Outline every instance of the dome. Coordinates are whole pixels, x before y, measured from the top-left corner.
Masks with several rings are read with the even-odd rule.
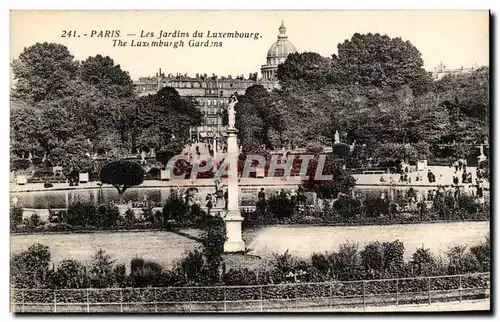
[[[288,40],[288,36],[286,34],[286,28],[282,21],[282,24],[279,29],[279,33],[277,41],[270,47],[267,54],[267,58],[280,58],[284,61],[288,55],[292,53],[296,53],[297,51],[294,45]]]
[[[262,65],[261,68],[262,79],[266,81],[276,81],[278,65],[282,63],[287,59],[288,55],[293,53],[297,53],[295,46],[288,40],[288,36],[286,34],[286,28],[282,22],[281,26],[279,28],[279,33],[277,41],[270,47],[267,54],[266,65]]]

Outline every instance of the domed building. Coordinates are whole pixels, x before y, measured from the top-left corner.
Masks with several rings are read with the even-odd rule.
[[[272,45],[268,51],[267,56],[267,64],[261,66],[261,72],[263,80],[272,81],[276,80],[278,65],[286,60],[289,54],[296,53],[297,51],[294,45],[288,40],[288,36],[286,34],[286,28],[283,21],[279,29],[279,33],[277,41]]]

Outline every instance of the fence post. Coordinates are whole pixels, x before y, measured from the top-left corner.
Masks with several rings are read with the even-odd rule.
[[[263,287],[264,286],[260,285],[260,311],[263,312]]]
[[[54,313],[58,312],[57,311],[56,304],[56,291],[54,288],[53,292],[54,306]]]
[[[21,308],[21,312],[24,312],[25,308],[25,300],[24,289],[21,290],[22,303]]]
[[[226,301],[226,288],[227,287],[223,286],[223,290],[224,290],[223,294],[223,298],[224,312],[227,312]]]
[[[365,309],[366,305],[366,281],[363,281],[363,309]]]
[[[429,277],[427,277],[428,283],[428,304],[431,305],[431,289],[430,282],[431,278]]]
[[[158,312],[157,297],[156,291],[156,287],[153,288],[154,296],[155,310],[156,314]]]
[[[294,283],[293,285],[294,289],[295,293],[294,291],[295,299],[295,308],[297,311],[298,307],[298,297],[297,284]]]
[[[192,289],[190,288],[188,289],[189,299],[189,313],[193,312],[192,311]]]
[[[120,312],[123,313],[123,290],[124,289],[120,288]]]
[[[90,311],[89,296],[89,290],[87,287],[86,291],[86,295],[87,307],[87,313],[91,312]]]
[[[332,283],[329,283],[329,308],[332,308]]]
[[[460,302],[462,302],[463,293],[462,292],[462,275],[460,275],[459,278],[459,290],[460,298]]]
[[[399,306],[399,279],[396,279],[396,306]]]

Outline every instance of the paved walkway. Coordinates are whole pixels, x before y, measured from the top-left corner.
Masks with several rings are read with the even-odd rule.
[[[452,178],[455,173],[454,168],[437,166],[428,167],[436,176],[436,183],[429,183],[427,179],[427,170],[411,173],[412,183],[399,182],[399,175],[382,174],[361,174],[353,175],[356,180],[358,186],[381,186],[385,187],[389,186],[404,187],[435,187],[439,185],[450,185],[453,183]],[[47,191],[56,190],[68,190],[91,189],[99,188],[96,182],[87,182],[75,187],[71,187],[66,183],[54,183],[52,188],[44,188],[44,183],[31,183],[24,185],[10,184],[10,192],[17,192]],[[287,187],[297,187],[301,182],[300,178],[296,177],[291,177],[286,180],[278,177],[268,177],[264,178],[240,178],[239,185],[243,187],[247,186],[262,187],[270,186]],[[194,180],[186,179],[178,179],[168,181],[146,180],[138,187],[142,188],[163,187],[188,187],[192,186],[199,187],[214,187],[214,183],[213,179],[198,179]],[[472,173],[473,181],[475,183],[476,173],[476,167],[468,167],[467,171]],[[423,181],[414,181],[418,173],[422,176]],[[104,184],[102,188],[112,188],[112,186]],[[222,180],[223,184],[227,184],[227,178]],[[380,181],[382,176],[386,182]],[[394,183],[391,185],[391,176]]]
[[[481,300],[477,301],[468,301],[444,303],[434,303],[430,305],[425,304],[423,305],[411,305],[389,306],[376,307],[356,308],[330,309],[332,308],[308,308],[295,310],[298,312],[311,312],[315,311],[332,312],[441,312],[464,311],[486,311],[490,310],[490,300]]]

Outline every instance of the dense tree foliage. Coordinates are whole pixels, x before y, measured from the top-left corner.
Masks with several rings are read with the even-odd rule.
[[[25,49],[13,63],[14,83],[11,99],[11,156],[23,159],[42,160],[46,162],[40,166],[62,165],[67,173],[74,171],[87,171],[94,166],[92,157],[99,155],[111,160],[122,157],[128,153],[134,153],[145,147],[159,150],[166,145],[171,145],[174,137],[180,142],[184,142],[188,135],[189,127],[201,124],[202,116],[191,100],[181,98],[174,88],[164,88],[156,94],[141,98],[137,98],[134,92],[134,86],[129,74],[113,61],[110,57],[98,55],[90,57],[81,62],[76,60],[65,46],[52,43],[38,43]],[[16,161],[13,169],[17,169],[20,163]]]
[[[20,54],[19,58],[13,61],[12,68],[16,82],[17,81],[14,93],[15,96],[27,102],[34,103],[49,99],[55,99],[68,95],[68,84],[77,77],[78,63],[65,46],[58,44],[44,42],[46,43],[39,43],[27,48]]]
[[[294,53],[289,55],[284,63],[278,66],[278,79],[286,86],[291,86],[299,84],[307,86],[319,87],[331,81],[332,73],[332,60],[313,52],[305,52],[303,53]]]
[[[339,132],[341,141],[351,146],[353,152],[361,159],[373,159],[374,163],[388,159],[412,161],[423,158],[436,157],[467,157],[475,146],[489,137],[489,67],[482,67],[472,72],[446,76],[433,82],[429,73],[424,70],[422,57],[417,48],[408,41],[377,34],[354,34],[352,38],[338,45],[338,53],[329,58],[323,57],[316,53],[291,54],[277,69],[281,87],[267,94],[250,87],[239,105],[239,117],[240,139],[245,151],[253,151],[258,146],[304,148],[312,143],[332,147],[335,137],[335,131]]]
[[[202,115],[192,100],[181,98],[177,91],[171,87],[164,87],[155,94],[139,98],[138,103],[139,104],[138,111],[132,125],[136,136],[135,138],[137,146],[144,146],[160,148],[171,144],[174,138],[183,143],[189,136],[189,126],[201,125]]]
[[[333,55],[334,63],[336,67],[337,75],[341,83],[352,84],[357,84],[363,86],[371,85],[379,87],[388,87],[392,89],[397,89],[404,85],[408,85],[417,95],[428,90],[431,84],[431,77],[423,68],[423,62],[420,51],[412,44],[408,41],[404,41],[400,38],[391,38],[387,35],[373,34],[363,34],[355,33],[352,38],[338,45],[338,55]]]

